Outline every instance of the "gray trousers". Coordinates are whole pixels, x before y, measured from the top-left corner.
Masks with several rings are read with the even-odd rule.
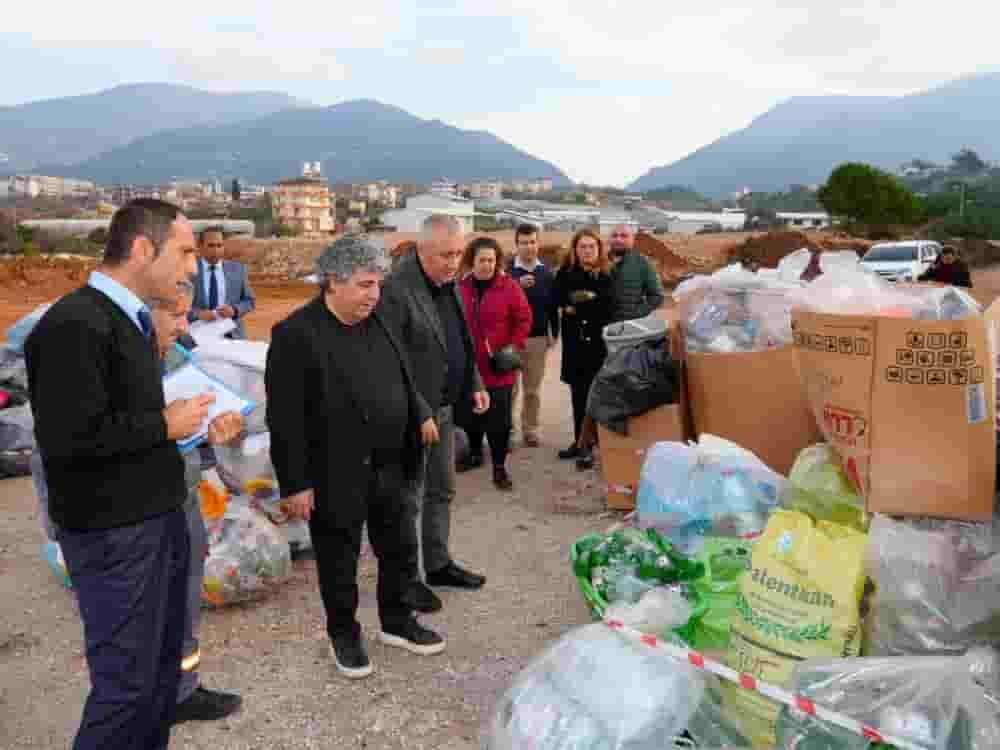
[[[421,474],[410,493],[416,517],[415,529],[421,558],[419,567],[423,572],[440,570],[451,562],[449,546],[452,501],[455,496],[454,430],[453,407],[447,406],[439,409],[436,418],[440,440],[425,452]]]
[[[199,494],[196,487],[189,495],[184,507],[190,539],[191,556],[187,595],[187,616],[185,620],[181,677],[178,690],[177,702],[182,703],[195,691],[199,684],[199,675],[200,653],[198,635],[201,617],[201,600],[205,561],[208,551],[208,535],[202,514]]]

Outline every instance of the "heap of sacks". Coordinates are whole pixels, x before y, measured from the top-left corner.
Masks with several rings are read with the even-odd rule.
[[[762,683],[775,685],[846,718],[876,729],[907,747],[931,750],[987,750],[1000,747],[1000,671],[995,648],[1000,642],[1000,524],[871,514],[837,451],[824,442],[804,449],[785,478],[740,446],[709,434],[694,444],[657,443],[645,455],[635,513],[629,524],[578,540],[570,551],[574,574],[595,618],[612,619],[662,640],[686,646]],[[656,650],[600,623],[572,630],[533,661],[511,684],[484,730],[483,746],[491,750],[588,748],[650,750],[674,746],[724,750],[863,750],[880,745],[875,739],[831,724]],[[792,340],[787,310],[798,304],[823,311],[953,320],[980,313],[975,301],[955,289],[899,289],[857,269],[828,274],[809,286],[728,269],[681,292],[693,295],[686,333],[707,351],[752,351]]]
[[[289,579],[292,555],[311,546],[307,524],[303,521],[290,519],[280,499],[280,492],[269,457],[269,439],[265,419],[264,369],[267,347],[265,343],[201,338],[191,354],[190,362],[256,405],[246,417],[244,434],[233,443],[214,447],[216,467],[204,472],[198,491],[209,540],[209,554],[206,560],[202,594],[203,606],[221,607],[265,598]],[[40,476],[41,464],[35,460],[32,464],[48,539],[43,554],[54,572],[67,587],[73,586],[47,515],[44,478]]]

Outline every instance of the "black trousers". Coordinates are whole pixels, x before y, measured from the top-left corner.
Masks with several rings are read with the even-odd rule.
[[[590,389],[596,374],[595,375],[585,376],[570,383],[574,428],[574,440],[579,441],[582,431],[582,427],[587,411],[587,402]]]
[[[490,447],[492,462],[495,467],[504,467],[509,452],[513,410],[513,385],[487,389],[490,396],[490,409],[483,415],[474,415],[469,409],[462,419],[462,426],[469,439],[470,453],[475,456],[481,455],[483,436],[485,435]]]
[[[369,541],[378,560],[377,600],[382,630],[396,630],[408,620],[413,610],[403,602],[404,596],[412,577],[412,562],[417,557],[416,540],[413,531],[415,520],[401,467],[371,470],[367,484],[362,490],[363,513],[337,514],[338,497],[316,497],[316,506],[309,523],[321,595],[327,617],[327,630],[331,639],[348,634],[360,635],[361,629],[356,617],[359,598],[357,575],[363,528],[367,520]]]
[[[87,661],[92,685],[73,750],[166,750],[176,705],[186,619],[190,540],[185,512],[179,509],[139,524],[107,530],[84,532],[59,531],[59,540],[77,598],[84,629]]]

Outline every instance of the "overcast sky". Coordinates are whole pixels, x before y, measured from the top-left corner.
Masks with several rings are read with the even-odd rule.
[[[288,3],[271,0],[142,2],[57,0],[53,2],[9,2],[0,14],[0,105],[92,92],[125,82],[170,81],[215,90],[278,89],[323,106],[363,96],[394,104],[424,118],[438,118],[459,127],[486,129],[534,155],[555,163],[574,180],[620,185],[738,128],[786,97],[805,94],[903,94],[933,86],[960,75],[1000,69],[999,6],[971,0],[931,4],[923,0],[748,2],[697,10],[698,5],[632,0],[475,0],[471,3],[435,2]]]

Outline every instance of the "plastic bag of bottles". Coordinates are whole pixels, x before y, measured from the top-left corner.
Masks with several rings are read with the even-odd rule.
[[[864,737],[835,725],[818,719],[799,710],[783,706],[778,716],[776,727],[776,739],[775,750],[868,750],[874,743]]]
[[[271,522],[250,507],[245,498],[232,498],[222,518],[209,526],[209,554],[206,559],[202,593],[204,602],[210,606],[218,607],[265,598],[273,589],[286,581],[290,573],[290,546]]]
[[[789,294],[791,306],[813,312],[848,315],[873,315],[889,317],[915,318],[925,306],[920,297],[897,286],[859,265],[851,270],[822,275],[807,286]]]
[[[795,690],[809,700],[901,739],[932,750],[986,750],[1000,747],[1000,707],[996,695],[996,653],[991,649],[976,649],[963,656],[940,656],[846,659],[806,662],[795,669],[792,681]]]
[[[818,520],[826,520],[866,532],[868,521],[863,498],[856,494],[853,484],[844,472],[838,455],[829,444],[818,444],[804,449],[799,454],[789,475],[782,504],[787,508],[805,513]]]
[[[220,479],[230,492],[248,497],[251,507],[265,515],[271,522],[277,525],[289,543],[298,549],[310,549],[311,545],[308,524],[303,520],[290,518],[281,495],[270,458],[270,434],[265,432],[245,436],[228,444],[215,446],[216,468]]]
[[[641,471],[637,503],[639,523],[643,528],[654,528],[685,554],[698,554],[706,536],[753,539],[764,530],[770,512],[777,507],[787,481],[768,467],[753,454],[729,441],[707,434],[694,444],[663,442],[655,444],[648,451]]]
[[[1000,642],[1000,524],[914,518],[896,520],[883,515],[875,515],[871,524],[867,549],[867,568],[876,588],[867,622],[867,653],[878,656],[960,653],[977,644]]]
[[[496,706],[483,734],[483,750],[627,750],[660,750],[683,731],[700,702],[705,689],[705,675],[694,668],[626,638],[600,623],[573,630],[536,658],[515,680]]]
[[[698,706],[687,725],[687,735],[693,740],[693,747],[699,750],[719,749],[726,750],[750,750],[752,744],[740,719],[724,712],[723,707],[724,697],[719,679],[709,673],[703,673],[705,688]]]
[[[650,587],[635,603],[625,600],[613,600],[606,611],[605,617],[619,621],[634,629],[647,634],[659,636],[685,626],[689,621],[693,613],[693,606],[678,587]]]

